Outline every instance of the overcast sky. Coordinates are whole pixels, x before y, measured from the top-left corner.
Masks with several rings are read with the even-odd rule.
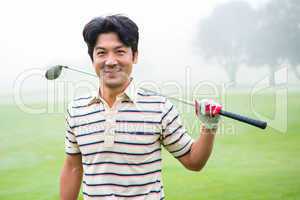
[[[11,93],[14,81],[26,71],[35,68],[43,69],[52,64],[64,64],[74,66],[92,72],[91,63],[88,56],[86,46],[82,38],[82,30],[84,26],[91,18],[101,15],[121,13],[125,14],[134,20],[140,28],[139,63],[135,66],[134,73],[138,80],[151,80],[160,83],[166,80],[184,82],[185,78],[186,67],[189,67],[192,82],[195,83],[199,80],[210,80],[217,83],[229,81],[223,69],[207,65],[203,63],[193,49],[197,25],[202,17],[208,16],[216,5],[231,0],[187,1],[161,0],[143,1],[102,1],[98,0],[92,1],[64,1],[60,0],[42,1],[21,1],[9,0],[1,3],[0,10],[1,33],[0,42],[0,64],[2,69],[0,83],[0,94]],[[248,69],[240,69],[238,81],[242,83],[246,83],[255,79],[259,80],[267,74],[267,70],[257,73]],[[27,91],[41,90],[46,81],[40,77],[33,77],[24,81],[23,88]],[[259,7],[268,0],[247,0],[253,7]],[[253,79],[250,74],[255,75]]]

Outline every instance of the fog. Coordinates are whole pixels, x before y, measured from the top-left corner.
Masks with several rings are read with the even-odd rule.
[[[200,81],[207,80],[218,84],[225,83],[229,81],[225,71],[220,67],[206,63],[195,49],[196,36],[200,19],[209,15],[216,6],[230,0],[189,1],[145,1],[78,1],[11,1],[2,2],[0,10],[1,32],[0,43],[1,67],[0,96],[12,95],[15,81],[27,72],[29,78],[23,79],[22,88],[22,94],[44,91],[47,82],[40,74],[29,76],[33,69],[41,71],[54,64],[63,64],[76,67],[85,71],[93,72],[90,60],[87,53],[87,48],[82,38],[82,30],[84,26],[91,18],[102,15],[121,13],[127,15],[137,23],[140,29],[139,54],[139,62],[134,67],[133,76],[140,81],[152,81],[156,83],[163,83],[169,81],[175,81],[182,85],[186,84],[187,76],[193,85]],[[238,71],[237,80],[239,86],[248,85],[256,82],[267,76],[269,70],[265,69],[258,70],[245,67],[240,67]],[[257,8],[263,5],[268,0],[247,0],[253,7]],[[73,73],[65,74],[61,77],[76,80],[78,79],[89,79]],[[291,78],[291,82],[297,79]]]

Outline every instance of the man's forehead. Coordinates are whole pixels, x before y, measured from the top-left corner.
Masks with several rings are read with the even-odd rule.
[[[122,42],[117,34],[113,32],[108,32],[110,33],[102,33],[99,35],[98,36],[96,42],[96,46],[101,44],[102,43],[112,42],[119,46],[123,45],[124,46],[125,46]]]
[[[111,48],[115,49],[124,48],[128,48],[128,47],[121,43],[122,44],[116,45],[108,45],[110,46],[98,44],[95,46],[95,50],[100,49],[104,49]]]

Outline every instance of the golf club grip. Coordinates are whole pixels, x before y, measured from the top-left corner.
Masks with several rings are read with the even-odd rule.
[[[251,125],[255,126],[259,128],[264,129],[266,128],[267,124],[266,122],[254,119],[244,116],[230,112],[222,110],[220,111],[220,115],[228,117],[232,119],[234,119]]]

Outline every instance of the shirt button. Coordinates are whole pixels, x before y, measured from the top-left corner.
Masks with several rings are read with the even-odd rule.
[[[113,119],[109,118],[105,121],[107,121],[107,123],[113,123]]]

